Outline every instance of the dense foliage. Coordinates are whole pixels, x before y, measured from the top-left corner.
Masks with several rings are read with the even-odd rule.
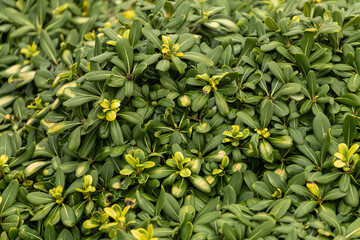
[[[240,239],[360,239],[359,205],[360,167],[358,151],[360,96],[360,2],[353,0],[324,1],[288,0],[251,1],[231,0],[126,1],[116,0],[101,1],[55,0],[0,0],[0,213],[1,239],[47,240],[58,239],[122,239],[126,240],[187,239],[235,240]]]

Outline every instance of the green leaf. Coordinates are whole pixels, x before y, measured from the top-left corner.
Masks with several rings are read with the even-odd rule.
[[[215,197],[217,198],[214,198],[208,201],[205,206],[203,206],[201,210],[200,210],[196,216],[195,221],[208,213],[213,212],[216,208],[219,203],[219,197]]]
[[[35,29],[34,28],[33,26],[25,25],[20,27],[19,28],[12,32],[9,36],[10,38],[14,38],[21,37],[25,35],[29,32]]]
[[[217,147],[218,147],[219,143],[220,145],[221,143],[224,138],[223,134],[218,134],[220,135],[217,135],[210,139],[206,144],[202,150],[202,151],[204,154],[212,150]]]
[[[265,222],[259,225],[251,231],[250,235],[249,236],[250,238],[248,239],[258,239],[266,236],[271,233],[274,228],[276,224],[276,221],[274,220],[268,220],[270,221],[265,221]]]
[[[160,192],[157,203],[156,203],[154,212],[155,216],[160,216],[160,214],[165,202],[165,190],[163,186],[161,186]]]
[[[256,181],[256,182],[252,184],[252,186],[255,192],[259,194],[261,196],[267,199],[271,199],[273,198],[272,195],[273,194],[270,189],[266,184],[266,183],[260,181]]]
[[[265,24],[269,29],[274,30],[275,30],[275,31],[279,29],[279,27],[274,20],[270,17],[266,17],[264,21]]]
[[[81,124],[80,122],[66,121],[58,123],[57,123],[47,130],[47,134],[50,136],[58,135],[59,134],[65,131]]]
[[[176,221],[179,221],[179,216],[180,206],[176,200],[171,194],[167,193],[165,193],[165,200],[163,208],[163,211],[171,218]]]
[[[303,196],[309,198],[313,198],[314,196],[309,190],[309,189],[303,186],[296,184],[292,185],[291,184],[290,189],[291,191],[301,196]]]
[[[33,28],[35,31],[35,27],[32,22],[32,21],[25,16],[19,12],[12,8],[7,8],[3,10],[3,12],[10,20],[12,22],[19,25],[26,25]]]
[[[15,201],[18,194],[19,188],[19,184],[18,180],[15,179],[11,181],[2,193],[1,195],[0,210],[0,215],[7,209],[12,206],[12,205]]]
[[[340,179],[339,182],[339,188],[341,192],[347,192],[348,188],[349,190],[350,185],[350,181],[351,179],[349,174],[343,174]]]
[[[339,190],[339,188],[335,188],[333,189],[328,192],[327,192],[323,198],[324,201],[335,200],[342,198],[348,194],[346,193],[344,193]]]
[[[357,92],[359,90],[360,86],[360,78],[359,74],[354,74],[356,75],[351,76],[347,82],[347,88],[352,92]]]
[[[255,120],[249,116],[250,115],[244,112],[240,111],[237,113],[237,117],[241,120],[240,121],[244,123],[250,127],[254,129],[260,129],[260,125],[258,121]]]
[[[229,224],[225,222],[222,227],[223,234],[225,238],[225,239],[230,240],[235,240],[237,239],[236,234],[234,230]]]
[[[80,157],[83,158],[84,158],[91,153],[92,150],[93,152],[93,147],[95,144],[98,133],[97,131],[93,131],[89,133],[88,133],[83,140],[80,147],[78,152]],[[118,143],[114,141],[114,139],[113,138],[114,143],[116,144]],[[115,132],[118,133],[115,131],[110,131],[111,134],[111,132]],[[114,122],[113,120],[112,122]]]
[[[181,34],[181,35],[177,41],[177,44],[181,45],[178,51],[179,52],[183,52],[187,51],[196,43],[196,39],[192,34],[186,33],[185,34]]]
[[[29,220],[32,221],[38,221],[44,219],[52,209],[53,207],[56,203],[55,202],[51,202],[47,204],[46,205],[36,212],[36,214]]]
[[[161,60],[157,63],[156,68],[156,69],[163,72],[167,72],[170,68],[170,61],[168,60]]]
[[[341,31],[341,27],[336,23],[334,22],[330,22],[320,27],[318,34],[319,32],[319,34],[324,33],[329,33],[327,34],[339,32]]]
[[[260,157],[264,160],[270,163],[272,163],[274,160],[273,150],[274,150],[272,146],[267,140],[263,139],[262,138],[259,144],[259,149]]]
[[[348,93],[341,95],[342,96],[336,98],[336,102],[337,101],[344,104],[349,106],[353,106],[355,107],[360,106],[360,97],[352,93]]]
[[[43,52],[56,64],[57,64],[57,52],[53,43],[49,35],[46,30],[41,30],[40,33],[40,46]]]
[[[162,45],[158,37],[154,34],[153,30],[147,27],[144,27],[142,30],[142,32],[146,38],[148,40],[155,45],[156,48],[161,49],[161,45]]]
[[[171,61],[179,72],[181,74],[183,74],[184,73],[187,66],[183,61],[181,61],[179,57],[175,56],[171,56],[170,59]]]
[[[358,218],[349,225],[346,230],[346,239],[352,239],[358,237],[360,237],[360,219]]]
[[[321,207],[320,205],[320,211],[319,215],[320,219],[326,222],[331,226],[335,228],[338,234],[341,234],[341,226],[339,221],[336,216],[335,212],[331,209],[327,207],[326,208],[322,205]]]
[[[82,105],[91,101],[98,100],[100,97],[97,95],[84,90],[79,88],[67,88],[63,90],[65,95],[70,97],[70,99],[66,100],[63,104],[64,106],[69,107],[75,107],[82,106]]]
[[[271,210],[270,212],[272,215],[273,213],[275,217],[278,221],[282,216],[284,216],[290,207],[291,205],[291,200],[289,199],[279,199],[281,200],[277,200],[277,202]]]
[[[329,149],[331,145],[331,129],[330,127],[328,131],[325,135],[324,133],[323,140],[324,140],[321,148],[320,157],[321,164],[323,164],[325,162],[328,152]]]
[[[270,61],[269,63],[268,61],[268,65],[267,63],[269,69],[274,76],[283,83],[285,84],[286,83],[284,74],[282,70],[278,64],[279,63],[273,62],[275,61]]]
[[[10,137],[9,136],[7,133],[2,133],[0,136],[0,157],[1,155],[5,155],[9,156],[13,155],[13,151]]]
[[[105,27],[101,29],[101,32],[108,38],[113,41],[117,42],[120,38],[121,36],[118,35],[116,31],[108,27]]]
[[[205,224],[213,222],[221,216],[221,212],[219,211],[215,211],[213,212],[209,212],[204,214],[197,218],[196,219],[194,222],[194,226],[195,225]]]
[[[207,53],[206,56],[214,62],[214,65],[218,64],[219,60],[220,61],[223,51],[223,49],[221,45],[218,46]]]
[[[261,103],[260,110],[260,118],[261,126],[262,128],[266,128],[270,122],[274,112],[274,105],[268,98]]]
[[[295,56],[296,64],[300,70],[304,77],[305,76],[306,76],[310,69],[310,64],[308,59],[307,56],[301,53],[296,53]]]
[[[31,176],[32,175],[41,169],[45,166],[51,163],[49,162],[51,161],[37,161],[35,162],[34,162],[27,166],[24,171],[24,175],[27,177]]]
[[[143,123],[143,119],[142,119],[141,115],[135,112],[128,111],[124,111],[117,114],[119,118],[120,118],[130,123],[135,125],[137,124],[141,124]]]
[[[296,218],[300,218],[303,217],[314,210],[315,209],[316,203],[315,201],[304,201],[300,203],[299,207],[295,210],[294,214]]]
[[[110,71],[104,70],[99,70],[97,71],[93,71],[85,74],[85,78],[89,81],[98,82],[98,81],[102,81],[104,82],[112,76],[114,74]]]
[[[336,172],[327,173],[318,177],[315,178],[315,181],[321,184],[326,184],[330,183],[334,181],[341,175],[342,175],[342,172],[334,171]]]
[[[135,19],[132,24],[130,28],[129,37],[129,41],[131,46],[134,47],[136,45],[140,38],[142,34],[142,23],[140,19]]]
[[[236,197],[237,199],[236,193],[232,186],[229,185],[224,188],[224,196],[223,203],[224,205],[235,204],[236,202]]]
[[[40,205],[47,204],[54,201],[56,199],[52,199],[49,194],[41,192],[30,192],[26,197],[29,202],[35,205]]]
[[[191,107],[192,111],[197,112],[203,109],[203,108],[206,104],[208,101],[210,95],[209,94],[199,93],[194,99],[191,105]]]
[[[58,29],[62,28],[71,18],[72,16],[70,12],[68,11],[66,11],[63,13],[58,17],[49,23],[45,28],[46,31],[51,32],[51,30]],[[91,23],[90,21],[87,23]]]
[[[183,227],[180,233],[180,236],[182,240],[190,240],[192,235],[193,229],[193,224],[191,222],[187,222]]]
[[[311,50],[313,46],[314,41],[314,37],[317,31],[315,28],[308,28],[310,29],[306,29],[303,36],[301,40],[300,46],[306,56],[309,57],[310,55]]]
[[[185,59],[199,63],[202,63],[209,67],[214,65],[214,62],[210,59],[204,55],[200,53],[196,52],[185,52],[183,56],[180,58]]]
[[[113,142],[116,146],[122,145],[124,141],[123,136],[123,134],[119,123],[115,118],[115,120],[110,122],[110,132],[111,138]]]
[[[308,74],[307,79],[307,86],[311,97],[314,98],[316,94],[317,87],[316,78],[315,72],[311,70]]]
[[[205,193],[209,193],[211,192],[211,188],[207,181],[202,177],[198,175],[193,175],[189,176],[189,179],[194,186],[199,190]]]
[[[116,50],[119,55],[120,59],[124,62],[127,70],[127,74],[130,74],[133,66],[134,57],[134,53],[132,48],[127,38],[122,38],[118,40],[116,44]]]
[[[315,135],[318,140],[318,141],[322,142],[324,134],[327,134],[329,130],[330,127],[331,129],[331,125],[329,120],[326,115],[322,113],[318,113],[313,120],[313,130]]]
[[[350,184],[349,189],[348,187],[347,193],[344,199],[345,203],[350,206],[353,207],[358,207],[359,203],[359,192],[357,188],[354,184]]]
[[[76,223],[76,219],[74,211],[71,207],[65,204],[62,204],[60,211],[60,214],[61,220],[64,226],[69,227],[73,227]]]
[[[65,239],[64,240],[66,239],[67,240],[74,240],[73,234],[67,229],[63,229],[59,234],[57,237],[57,239],[61,240]]]
[[[220,92],[216,91],[214,91],[215,100],[216,104],[218,110],[221,115],[227,117],[230,111],[227,103],[225,98]]]
[[[354,116],[350,115],[347,115],[344,120],[343,125],[343,133],[345,142],[348,146],[352,145],[353,139],[355,138],[357,131],[356,129],[357,125],[357,121]]]
[[[137,190],[136,193],[136,200],[140,209],[141,209],[146,212],[151,216],[154,216],[155,214],[155,206],[148,200]]]
[[[27,225],[23,225],[19,228],[18,233],[18,234],[21,239],[28,240],[42,240],[42,238],[38,231],[34,230]]]
[[[105,52],[101,54],[91,58],[90,60],[93,61],[98,62],[102,62],[107,61],[113,57],[113,56],[117,54],[114,52]]]
[[[14,167],[19,165],[29,160],[33,155],[36,147],[34,141],[33,143],[29,143],[26,147],[27,148],[23,148],[16,154],[15,158],[11,159],[9,165],[9,167]]]

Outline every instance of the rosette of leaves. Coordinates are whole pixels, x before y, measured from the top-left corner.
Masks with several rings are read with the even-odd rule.
[[[110,207],[104,208],[104,213],[97,211],[92,214],[92,217],[84,222],[83,225],[86,229],[98,228],[99,233],[96,233],[97,236],[100,237],[102,233],[106,233],[110,237],[112,238],[118,235],[118,230],[122,231],[126,231],[131,223],[133,223],[132,216],[128,216],[126,215],[130,208],[131,207],[127,206],[122,209],[118,204],[115,204]]]
[[[229,72],[221,73],[218,75],[210,76],[209,70],[205,70],[205,72],[201,74],[196,74],[195,78],[191,78],[187,79],[187,84],[194,86],[202,86],[202,92],[197,95],[192,101],[191,107],[192,111],[197,112],[201,110],[206,105],[210,98],[210,96],[214,96],[217,110],[221,115],[225,117],[229,114],[230,110],[225,96],[231,96],[235,94],[238,88],[234,88],[234,84],[238,74],[237,72]]]
[[[225,6],[217,6],[209,5],[205,7],[202,3],[197,1],[191,6],[196,10],[197,14],[195,18],[195,16],[191,19],[190,32],[195,33],[195,32],[202,35],[207,38],[211,38],[214,35],[225,35],[228,33],[239,32],[240,28],[234,21],[231,17],[224,14],[221,14],[225,11],[230,11],[230,6],[224,7]],[[231,6],[232,7],[236,8],[235,6]]]
[[[215,161],[212,158],[211,161],[207,160],[204,162],[202,171],[206,176],[205,178],[212,188],[212,189],[216,188],[216,192],[220,196],[224,196],[226,190],[226,186],[231,185],[233,188],[233,184],[238,181],[241,182],[242,174],[247,168],[246,164],[242,163],[238,163],[230,162],[229,157],[225,155],[220,162]],[[223,153],[220,150],[219,153]],[[215,192],[213,189],[212,192]]]
[[[170,108],[166,108],[163,117],[163,121],[157,120],[150,120],[146,125],[145,131],[148,131],[152,130],[155,137],[160,139],[161,144],[175,144],[188,143],[192,132],[191,123],[190,119],[186,118],[188,111],[175,111]],[[177,117],[181,112],[181,118]],[[176,115],[173,113],[177,113]]]
[[[135,230],[131,230],[131,234],[133,235],[136,240],[158,240],[158,238],[154,237],[153,236],[153,225],[151,224],[149,224],[147,228],[148,229],[140,228]]]
[[[278,158],[279,153],[274,151],[273,145],[280,149],[286,149],[292,146],[293,140],[285,130],[285,134],[277,136],[271,137],[271,133],[267,127],[270,122],[268,117],[272,118],[274,107],[273,103],[269,100],[262,102],[260,112],[260,116],[261,124],[256,120],[253,119],[248,115],[252,113],[244,110],[237,112],[237,117],[248,126],[254,129],[255,132],[250,140],[244,147],[244,154],[248,156],[256,157],[258,152],[260,157],[264,160],[270,163],[274,162],[275,158]],[[279,133],[279,131],[274,130],[275,133]]]
[[[134,53],[134,49],[138,48],[137,44],[141,36],[141,32],[142,24],[140,21],[136,21],[135,23],[131,25],[131,28],[126,39],[125,37],[118,39],[115,43],[118,56],[112,57],[110,61],[115,66],[112,71],[116,74],[112,77],[108,84],[109,86],[119,88],[123,88],[124,93],[126,97],[132,97],[134,90],[134,83],[137,87],[136,82],[147,67],[147,63],[144,61],[139,61],[138,59],[142,60],[145,58],[139,53]],[[104,52],[92,60],[99,61],[103,61],[107,59],[112,56],[112,52]],[[115,38],[104,30],[108,29],[104,29],[103,32],[110,40]]]
[[[156,165],[153,161],[145,161],[145,156],[144,152],[140,149],[138,149],[134,151],[133,155],[129,154],[126,155],[125,158],[128,164],[124,166],[124,167],[120,172],[121,175],[130,176],[128,177],[129,181],[128,185],[132,184],[136,181],[135,178],[139,184],[143,184],[146,183],[149,177],[149,174],[145,172],[144,171]]]
[[[172,186],[171,191],[174,196],[178,198],[182,197],[186,194],[188,186],[188,179],[194,187],[199,190],[205,193],[209,193],[211,190],[210,186],[206,180],[202,177],[197,174],[196,169],[193,170],[192,168],[196,163],[190,159],[192,158],[184,157],[184,156],[179,147],[179,145],[173,145],[173,151],[175,151],[174,155],[165,162],[166,166],[157,167],[149,172],[150,178],[156,179],[160,179],[164,178],[163,183],[164,186]],[[201,164],[197,163],[197,168],[201,169]]]
[[[236,162],[238,162],[242,160],[240,148],[246,143],[246,139],[249,135],[249,130],[247,129],[242,130],[244,131],[240,131],[240,126],[238,125],[232,125],[230,131],[224,131],[223,134],[225,137],[222,141],[222,143],[226,144],[230,143],[232,145],[228,147],[231,149],[231,153],[232,159]]]
[[[152,54],[152,61],[156,60],[162,56],[163,59],[158,62],[156,66],[156,69],[162,72],[167,72],[170,68],[172,63],[176,70],[180,73],[184,73],[187,67],[187,63],[181,60],[188,60],[192,61],[196,63],[202,63],[208,66],[212,66],[214,64],[213,61],[198,51],[190,51],[196,42],[196,38],[190,34],[183,34],[180,36],[175,34],[170,36],[162,35],[162,43],[159,39],[159,35],[154,30],[149,27],[145,26],[142,31],[143,34],[152,46],[160,51],[163,54]]]
[[[75,226],[76,222],[76,217],[74,209],[65,203],[65,198],[63,195],[63,187],[60,185],[55,188],[49,190],[49,193],[41,192],[31,192],[26,196],[28,201],[35,206],[39,206],[38,210],[35,215],[30,219],[33,221],[37,221],[41,219],[45,219],[45,222],[54,226],[61,220],[62,224],[67,227],[71,227]],[[53,217],[60,215],[60,217]]]
[[[140,195],[137,195],[137,199],[140,209],[152,216],[161,214],[170,221],[162,221],[158,219],[153,223],[154,229],[154,236],[165,237],[180,239],[188,238],[192,236],[196,236],[197,232],[193,229],[200,226],[202,226],[207,229],[205,237],[208,233],[210,237],[213,232],[213,229],[210,223],[214,219],[218,218],[220,216],[220,212],[217,207],[220,202],[218,198],[208,199],[206,200],[193,194],[186,196],[183,203],[179,203],[171,194],[165,192],[163,187],[159,194],[159,198],[155,206]],[[204,207],[202,210],[195,202],[204,203]],[[175,209],[178,214],[173,214]],[[160,230],[158,233],[156,229]],[[161,235],[157,235],[160,233],[161,231]]]
[[[118,117],[132,124],[142,123],[141,115],[135,112],[127,111],[126,108],[122,108],[118,99],[113,100],[111,102],[101,94],[101,89],[97,88],[96,84],[88,83],[84,83],[81,87],[65,88],[64,93],[73,96],[73,97],[64,102],[64,106],[80,110],[83,109],[88,112],[81,112],[80,118],[65,122],[55,123],[47,130],[49,135],[59,134],[75,127],[77,128],[68,135],[69,141],[69,148],[72,152],[78,150],[78,155],[84,158],[89,154],[96,143],[96,139],[104,139],[104,143],[106,144],[106,139],[111,139],[116,146],[122,145],[124,142],[123,132],[119,122]],[[95,108],[90,110],[81,105],[82,101],[89,104],[95,100],[97,100],[95,103]],[[101,149],[102,153],[100,160],[106,158],[110,153],[111,148]],[[86,135],[82,142],[81,136],[88,133],[92,130],[94,134]],[[62,113],[59,108],[58,112]]]

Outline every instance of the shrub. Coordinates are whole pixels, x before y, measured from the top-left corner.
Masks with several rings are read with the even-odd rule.
[[[0,1],[0,25],[2,42],[0,46],[0,196],[1,239],[203,239],[356,239],[360,237],[359,202],[360,167],[358,163],[358,135],[360,96],[359,2],[355,1],[210,1],[191,0],[167,1],[38,1]]]

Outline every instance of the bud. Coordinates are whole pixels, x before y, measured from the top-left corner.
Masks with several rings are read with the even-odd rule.
[[[313,182],[308,182],[306,185],[308,189],[309,189],[311,193],[317,197],[321,197],[320,196],[319,188],[317,184]]]
[[[86,175],[84,178],[84,188],[86,188],[92,185],[93,180],[91,175]]]
[[[203,92],[205,95],[209,93],[210,93],[211,89],[211,86],[207,85],[203,87]]]
[[[286,172],[285,173],[285,169],[283,169],[279,168],[275,170],[275,173],[283,177],[284,176]]]
[[[131,210],[132,207],[133,208],[136,202],[136,199],[126,198],[125,201],[125,206],[129,206]]]
[[[296,22],[300,22],[300,17],[298,16],[293,16],[292,20]]]
[[[208,176],[205,178],[208,183],[212,186],[214,185],[216,179],[212,176]]]
[[[115,198],[114,195],[109,192],[104,192],[100,193],[97,197],[97,203],[102,207],[106,207],[110,205],[114,199]]]
[[[238,163],[233,164],[232,169],[233,172],[240,171],[243,167],[246,168],[243,163],[240,162]]]
[[[123,12],[123,16],[128,19],[130,19],[135,16],[135,11],[133,10],[128,10]]]
[[[280,188],[276,188],[275,192],[271,195],[275,198],[281,198],[282,196],[282,192]]]
[[[112,26],[110,22],[105,22],[104,27],[106,27],[111,28]]]
[[[90,214],[92,211],[94,207],[94,203],[91,199],[90,201],[88,201],[86,205],[84,210],[86,215]]]
[[[188,107],[191,103],[191,98],[187,95],[181,95],[183,96],[179,96],[177,99],[177,102],[179,106],[184,107]]]

